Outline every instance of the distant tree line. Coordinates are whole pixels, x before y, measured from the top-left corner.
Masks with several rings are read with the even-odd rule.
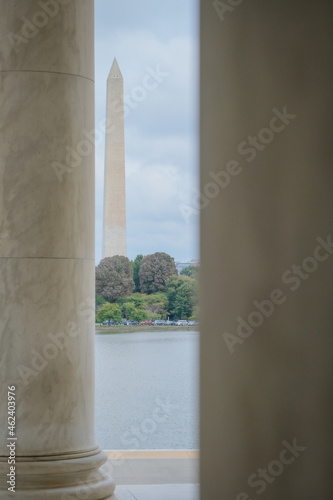
[[[123,256],[115,256],[102,259],[96,269],[96,321],[100,322],[109,321],[120,322],[123,318],[140,322],[148,320],[167,319],[198,319],[197,288],[198,268],[190,266],[182,269],[179,277],[174,260],[170,255],[162,252],[157,252],[146,256],[139,255],[132,261]]]

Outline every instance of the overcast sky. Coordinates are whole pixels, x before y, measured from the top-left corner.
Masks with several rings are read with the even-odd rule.
[[[169,0],[165,3],[154,0],[96,0],[96,48],[96,128],[105,119],[106,99],[106,82],[113,59],[117,58],[124,80],[124,93],[129,102],[125,125],[127,224],[127,237],[128,257],[133,260],[137,254],[149,254],[159,251],[166,252],[177,260],[198,258],[198,216],[183,217],[180,207],[191,203],[198,180],[198,9],[197,0]],[[103,190],[104,176],[104,141],[96,146],[96,263],[100,261],[102,253]],[[154,79],[146,76],[157,74]]]

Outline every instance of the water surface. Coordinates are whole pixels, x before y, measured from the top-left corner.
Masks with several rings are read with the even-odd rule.
[[[194,331],[153,331],[124,334],[96,334],[96,436],[99,446],[104,449],[199,449],[198,436],[198,377],[199,333]]]

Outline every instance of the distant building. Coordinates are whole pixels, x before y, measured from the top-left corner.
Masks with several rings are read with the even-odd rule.
[[[179,275],[180,273],[180,272],[183,268],[191,266],[199,266],[200,263],[198,259],[191,259],[193,260],[185,261],[179,261],[175,262],[176,268],[178,272]]]

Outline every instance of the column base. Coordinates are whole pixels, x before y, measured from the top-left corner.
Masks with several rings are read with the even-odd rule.
[[[108,472],[107,467],[103,467],[107,460],[106,454],[98,448],[95,449],[71,454],[29,457],[16,457],[15,470],[15,500],[116,500],[114,493],[115,483]],[[6,482],[10,480],[8,475],[11,467],[8,463],[8,457],[0,457],[0,498],[8,498],[11,493],[8,489],[11,485]]]

